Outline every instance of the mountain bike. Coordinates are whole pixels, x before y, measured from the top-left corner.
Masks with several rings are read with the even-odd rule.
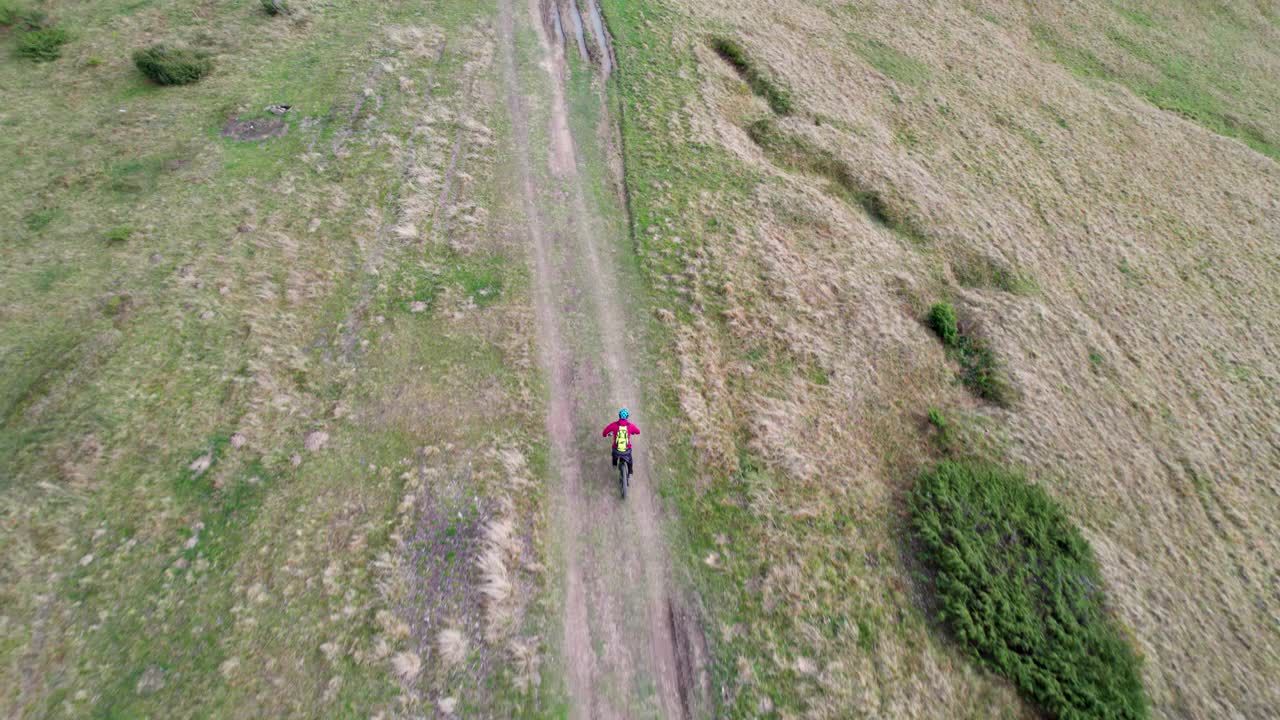
[[[630,476],[629,464],[625,458],[620,458],[618,462],[620,487],[621,493],[621,499],[625,500],[627,496]]]

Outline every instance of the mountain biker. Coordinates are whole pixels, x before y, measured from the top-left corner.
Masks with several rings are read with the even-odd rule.
[[[628,420],[630,414],[628,409],[624,408],[618,412],[618,420],[605,427],[602,433],[602,437],[613,436],[612,451],[612,466],[616,467],[620,459],[627,463],[628,473],[634,474],[631,437],[640,435],[640,429]]]

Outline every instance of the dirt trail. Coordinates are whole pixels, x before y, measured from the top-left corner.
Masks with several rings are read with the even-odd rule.
[[[614,289],[622,286],[609,248],[617,245],[589,196],[575,142],[599,142],[598,136],[573,137],[564,85],[566,75],[564,47],[547,33],[543,20],[556,10],[532,0],[522,9],[517,0],[499,0],[499,44],[524,220],[535,273],[534,292],[542,355],[551,384],[547,424],[554,466],[561,483],[562,538],[565,567],[563,651],[574,718],[684,717],[690,715],[687,677],[693,673],[687,652],[678,660],[676,651],[689,643],[673,641],[674,618],[686,617],[668,595],[668,574],[645,444],[638,443],[635,454],[636,474],[628,500],[621,502],[599,429],[619,406],[629,406],[644,429],[638,379],[628,355],[627,314],[636,311],[619,300]],[[539,39],[533,51],[516,47],[516,27],[531,27]],[[538,70],[534,72],[516,62],[516,52],[535,52]]]

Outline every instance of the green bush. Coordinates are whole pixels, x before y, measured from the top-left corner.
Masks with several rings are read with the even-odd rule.
[[[712,49],[733,67],[756,94],[766,100],[772,110],[779,115],[789,115],[793,109],[789,93],[757,68],[739,43],[729,38],[718,37],[712,39]]]
[[[19,33],[17,40],[17,51],[20,56],[38,62],[48,62],[58,59],[61,55],[61,47],[71,40],[69,32],[57,27],[47,27],[42,29],[30,30]]]
[[[933,305],[930,310],[928,319],[930,325],[948,347],[955,347],[960,336],[956,314],[953,307],[948,302],[940,302]]]
[[[1017,474],[979,463],[945,461],[920,477],[908,499],[922,559],[931,571],[941,618],[959,643],[981,663],[1008,678],[1051,716],[1068,720],[1088,718],[1134,719],[1147,717],[1146,697],[1141,684],[1139,661],[1122,630],[1106,608],[1100,574],[1089,544],[1049,496]]]
[[[53,220],[59,211],[55,208],[46,208],[32,212],[23,219],[28,229],[33,232],[38,232],[46,228]]]
[[[272,16],[289,13],[289,9],[285,0],[261,0],[261,4],[265,12]]]
[[[212,62],[207,53],[191,49],[170,47],[161,44],[138,50],[132,55],[134,63],[140,72],[154,82],[161,85],[185,85],[198,81],[212,70]]]

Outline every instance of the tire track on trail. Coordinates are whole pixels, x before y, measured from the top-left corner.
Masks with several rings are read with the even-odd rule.
[[[610,253],[610,230],[589,197],[570,127],[570,108],[565,95],[566,68],[563,45],[553,42],[546,28],[553,6],[528,0],[526,17],[518,18],[518,0],[499,0],[498,35],[523,219],[534,272],[534,295],[542,358],[548,374],[549,400],[546,422],[554,468],[560,480],[560,534],[564,556],[563,656],[574,718],[684,717],[688,715],[689,653],[677,660],[676,617],[684,618],[668,595],[668,567],[645,446],[654,433],[649,431],[635,449],[635,478],[627,501],[621,501],[599,428],[618,407],[630,406],[644,426],[637,376],[628,358],[627,312],[613,289],[623,287]],[[527,24],[538,38],[532,48],[516,46],[517,29]],[[595,133],[579,142],[601,142]],[[535,63],[537,71],[522,76]]]

